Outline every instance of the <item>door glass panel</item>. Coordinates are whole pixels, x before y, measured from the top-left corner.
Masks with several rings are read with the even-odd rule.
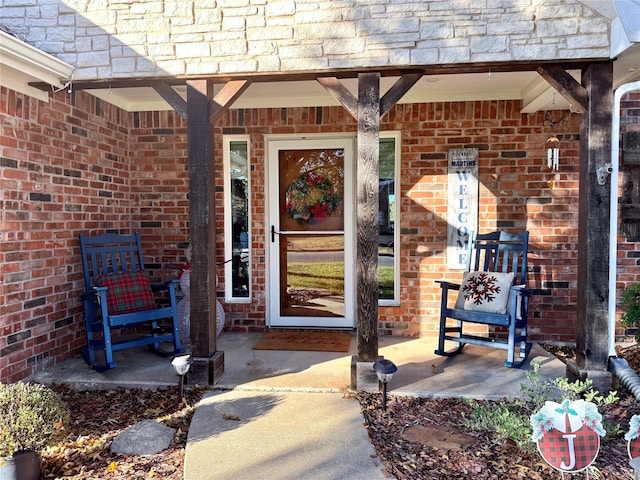
[[[283,279],[286,283],[286,288],[281,288],[281,316],[336,316],[341,317],[345,316],[344,299],[344,235],[291,235],[281,234],[281,246],[283,250],[281,258],[285,263],[281,269]]]
[[[279,174],[278,191],[279,195],[280,251],[279,255],[280,269],[280,315],[300,317],[345,317],[344,294],[344,277],[345,273],[344,246],[344,149],[289,149],[279,151]]]

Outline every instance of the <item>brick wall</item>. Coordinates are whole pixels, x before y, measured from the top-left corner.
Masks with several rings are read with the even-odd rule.
[[[439,305],[439,292],[433,280],[461,276],[460,272],[448,274],[445,264],[447,185],[447,155],[450,148],[475,147],[480,150],[480,231],[487,231],[499,228],[510,230],[528,229],[531,234],[530,262],[532,286],[540,293],[531,302],[531,338],[563,342],[572,342],[575,328],[578,152],[579,117],[562,111],[529,115],[519,114],[520,103],[514,101],[397,105],[382,121],[382,130],[402,130],[401,209],[401,306],[380,308],[380,333],[413,336],[435,334]],[[228,330],[256,330],[264,327],[266,306],[265,275],[265,203],[264,136],[268,134],[304,134],[330,132],[355,132],[355,122],[341,107],[248,110],[232,110],[217,123],[215,130],[216,151],[221,152],[223,134],[249,134],[251,138],[253,250],[252,278],[254,299],[250,305],[225,305]],[[140,114],[140,124],[131,142],[141,141],[141,146],[131,148],[142,154],[144,163],[154,150],[145,146],[160,139],[153,132],[166,136],[162,149],[179,154],[181,126],[172,130],[166,127],[169,121],[163,114]],[[156,184],[168,187],[172,180],[178,193],[186,190],[185,183],[171,179],[176,171],[183,175],[184,163],[160,162],[156,159],[152,163],[163,171]],[[553,133],[561,140],[560,168],[557,172],[547,169],[545,142]],[[217,211],[218,225],[217,262],[223,262],[222,208]],[[217,179],[217,205],[223,204],[222,179]],[[222,157],[217,155],[217,169],[222,171]],[[159,196],[150,185],[148,195]],[[170,232],[176,220],[169,217]],[[152,228],[165,228],[159,221]]]
[[[171,264],[180,265],[185,264],[184,251],[188,245],[189,218],[187,156],[187,125],[180,116],[171,111],[162,112],[143,112],[132,114],[132,126],[129,139],[131,147],[130,166],[130,182],[132,209],[131,226],[141,233],[145,255],[154,260],[152,265],[146,264],[147,268],[159,269],[158,276],[165,277],[178,274],[166,267]]]
[[[84,344],[84,329],[79,298],[82,288],[82,269],[79,255],[78,234],[103,233],[107,230],[127,232],[133,229],[141,229],[150,252],[146,259],[155,277],[176,272],[154,271],[167,260],[157,252],[172,251],[159,242],[176,242],[178,238],[165,230],[171,226],[166,217],[171,215],[170,205],[180,176],[167,180],[171,185],[171,193],[158,204],[144,189],[150,186],[164,196],[161,176],[149,181],[149,171],[163,154],[159,146],[150,142],[153,152],[147,155],[143,149],[134,156],[130,148],[130,134],[135,131],[134,116],[84,93],[69,95],[66,91],[51,94],[49,104],[3,88],[0,92],[0,292],[0,380],[14,381],[78,353],[78,348]],[[153,226],[162,221],[166,239]],[[183,189],[180,200],[185,204],[186,194]],[[132,162],[148,155],[148,161]],[[154,209],[147,208],[151,201]],[[181,214],[187,210],[183,204]]]
[[[2,134],[0,141],[1,220],[0,269],[0,378],[10,382],[75,354],[85,340],[79,297],[82,277],[77,234],[137,230],[142,233],[147,263],[156,279],[176,276],[169,263],[184,263],[183,251],[188,241],[188,197],[186,123],[174,112],[127,113],[81,92],[52,94],[48,104],[2,88],[0,95]],[[578,153],[579,116],[563,112],[520,114],[517,101],[474,102],[397,105],[382,120],[382,130],[402,130],[401,209],[400,229],[401,306],[380,308],[380,333],[413,336],[435,334],[439,296],[433,280],[457,278],[462,272],[447,273],[445,268],[447,151],[451,148],[476,147],[480,153],[480,230],[527,228],[531,233],[530,262],[532,286],[540,292],[531,302],[531,337],[560,342],[572,342],[575,329]],[[253,246],[252,278],[254,298],[251,304],[225,305],[228,330],[260,330],[265,325],[265,134],[286,133],[355,132],[355,122],[341,107],[231,110],[215,125],[216,165],[222,171],[222,134],[250,134],[251,142]],[[554,133],[560,142],[560,169],[556,172],[546,168],[545,140]],[[223,261],[222,208],[217,210],[218,261]],[[222,204],[222,178],[216,178],[216,204]]]

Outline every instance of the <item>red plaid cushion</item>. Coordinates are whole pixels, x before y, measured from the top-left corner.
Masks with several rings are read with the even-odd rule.
[[[133,273],[127,273],[107,275],[98,275],[95,279],[95,285],[108,288],[106,293],[107,303],[107,307],[110,314],[119,314],[130,313],[143,310],[148,310],[156,308],[153,297],[149,281],[145,271],[140,271]]]

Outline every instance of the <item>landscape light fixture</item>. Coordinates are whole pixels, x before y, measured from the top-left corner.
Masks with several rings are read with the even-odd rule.
[[[397,366],[391,361],[387,359],[382,359],[374,362],[373,368],[377,375],[379,382],[382,383],[383,388],[382,407],[385,412],[387,408],[386,406],[387,400],[387,383],[392,380],[393,375],[397,370]]]
[[[171,363],[176,373],[180,377],[179,388],[179,400],[182,404],[184,389],[184,383],[185,377],[189,370],[192,362],[192,358],[190,354],[182,354],[174,357]]]

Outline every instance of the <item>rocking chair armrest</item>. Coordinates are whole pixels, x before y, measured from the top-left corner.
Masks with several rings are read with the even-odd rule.
[[[106,287],[93,287],[92,290],[84,292],[79,297],[83,300],[88,299],[95,297],[99,297],[100,296],[100,292],[105,292],[109,289]]]
[[[93,287],[92,290],[84,292],[80,296],[81,301],[85,303],[85,308],[92,302],[96,308],[106,304],[106,293],[108,289],[107,287]]]
[[[517,295],[530,297],[534,293],[532,289],[527,288],[522,285],[514,285],[510,287],[511,291],[515,292]]]
[[[84,292],[80,295],[80,299],[83,301],[95,298],[96,294],[95,290],[92,290]]]
[[[103,301],[105,306],[106,305],[106,301],[108,288],[109,287],[93,286],[94,294],[102,304]]]
[[[440,285],[440,288],[444,288],[454,290],[459,290],[461,286],[462,285],[442,280],[438,280],[434,281]]]
[[[176,286],[180,285],[180,279],[174,279],[160,283],[151,285],[151,288],[153,292],[159,291],[163,291],[168,290],[172,288],[175,289]]]

